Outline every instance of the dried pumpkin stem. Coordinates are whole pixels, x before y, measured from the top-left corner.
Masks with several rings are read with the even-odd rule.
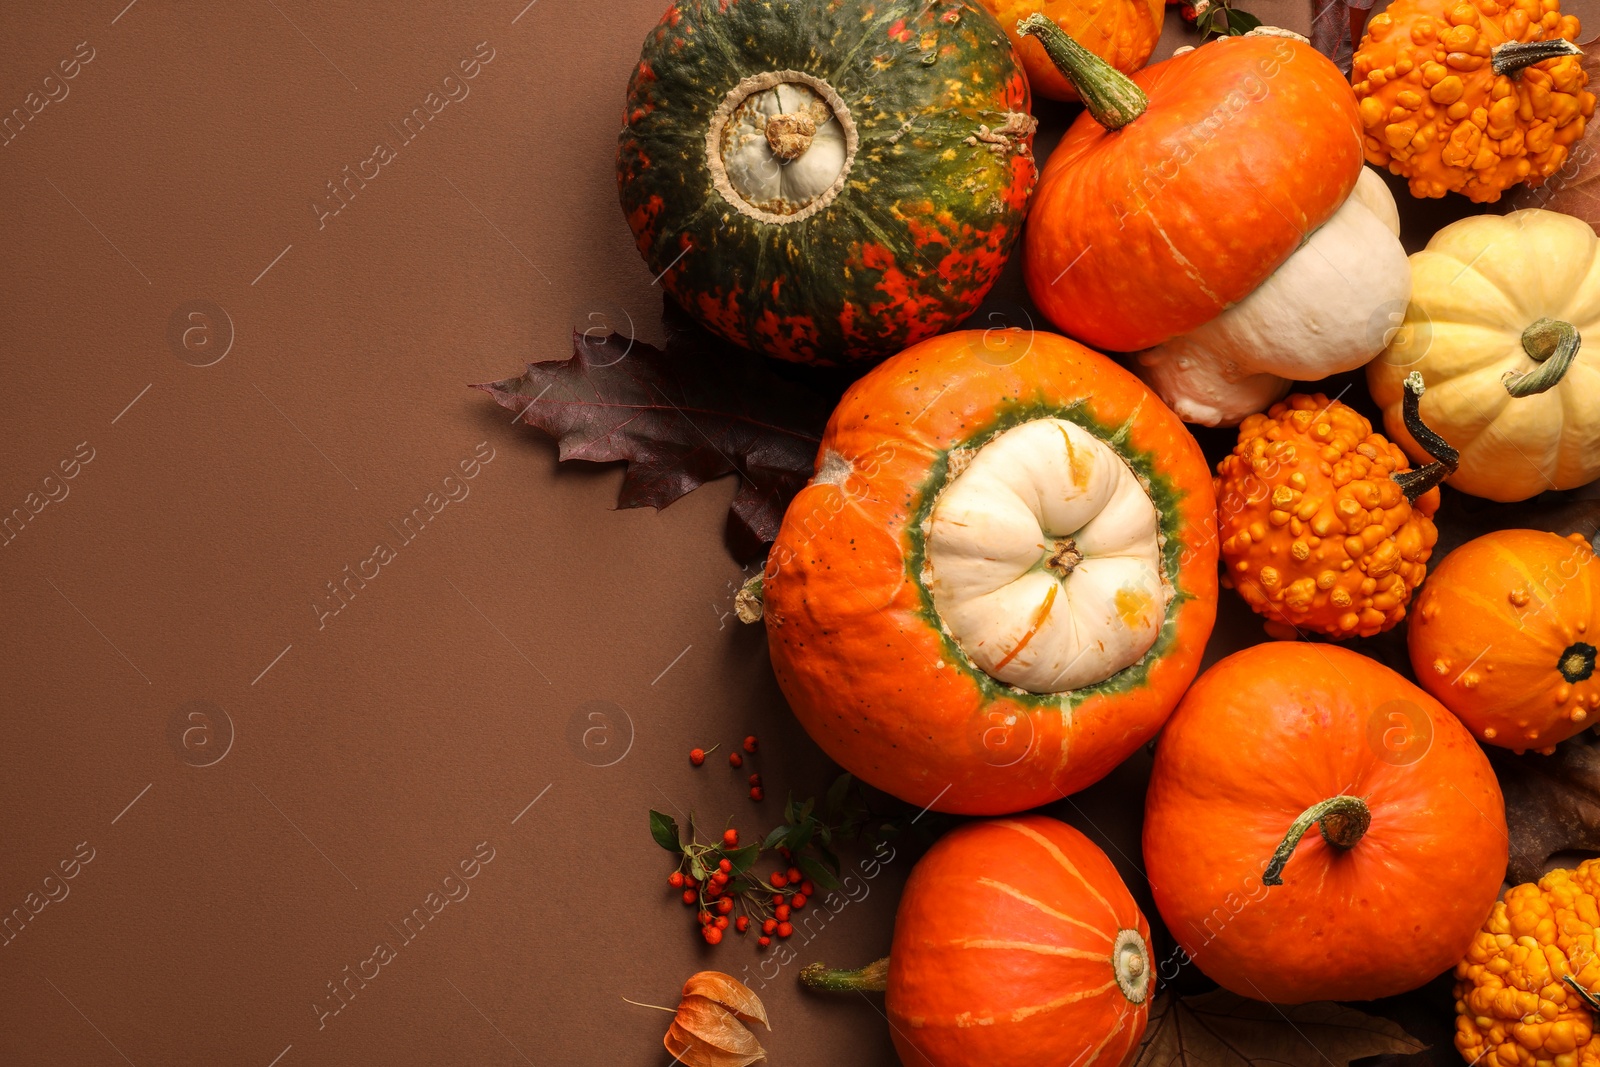
[[[1424,493],[1440,484],[1456,471],[1459,461],[1459,452],[1423,422],[1420,413],[1420,399],[1424,391],[1424,383],[1421,373],[1413,370],[1405,379],[1402,411],[1405,427],[1417,443],[1434,461],[1419,469],[1394,473],[1390,476],[1399,486],[1409,501],[1413,502]]]
[[[1495,74],[1515,77],[1526,67],[1544,61],[1565,56],[1583,55],[1583,49],[1564,39],[1557,38],[1552,40],[1525,42],[1506,42],[1494,48],[1491,54],[1491,63]]]
[[[741,623],[752,624],[762,620],[764,612],[764,574],[758,573],[743,584],[735,596],[734,605],[736,616]]]
[[[887,990],[889,958],[885,957],[855,970],[844,970],[830,969],[820,962],[807,965],[800,973],[801,982],[809,988],[827,992],[881,992]]]
[[[1018,33],[1035,37],[1056,67],[1077,91],[1094,120],[1108,130],[1120,129],[1138,118],[1148,107],[1148,97],[1133,81],[1067,35],[1057,24],[1043,14],[1035,13],[1020,21],[1017,26]]]
[[[1563,975],[1563,981],[1571,987],[1585,1003],[1588,1008],[1597,1015],[1600,1015],[1600,1000],[1591,992],[1579,983],[1571,974]]]
[[[1282,885],[1282,872],[1304,835],[1312,825],[1319,823],[1323,838],[1330,847],[1340,850],[1349,850],[1357,844],[1370,826],[1371,812],[1365,801],[1356,796],[1340,795],[1311,806],[1298,817],[1273,855],[1261,878],[1265,886]]]
[[[1541,365],[1535,369],[1521,373],[1507,371],[1501,380],[1511,397],[1520,398],[1544,392],[1558,384],[1566,374],[1581,348],[1581,336],[1577,328],[1568,322],[1543,318],[1530,325],[1521,336],[1521,344],[1528,357]]]

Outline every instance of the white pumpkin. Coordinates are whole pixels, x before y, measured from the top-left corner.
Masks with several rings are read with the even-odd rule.
[[[1110,446],[1072,421],[1044,417],[1009,429],[979,449],[941,493],[933,510],[927,536],[928,588],[951,637],[982,670],[1003,682],[1034,693],[1066,692],[1095,682],[1139,661],[1156,641],[1172,591],[1163,578],[1159,518],[1150,497],[1130,467]]]
[[[1445,227],[1411,260],[1414,288],[1407,316],[1384,353],[1367,367],[1372,398],[1383,407],[1386,431],[1414,460],[1424,454],[1400,420],[1403,380],[1410,371],[1420,372],[1427,387],[1420,406],[1423,422],[1460,451],[1459,467],[1448,483],[1465,492],[1501,502],[1524,500],[1543,491],[1575,488],[1600,477],[1600,241],[1589,225],[1571,216],[1530,208],[1503,216],[1475,215]]]
[[[1410,294],[1412,276],[1400,241],[1398,212],[1392,195],[1376,172],[1364,167],[1356,186],[1341,208],[1249,296],[1197,329],[1135,355],[1135,371],[1187,422],[1213,426],[1238,424],[1246,415],[1262,411],[1287,393],[1292,381],[1314,381],[1363,366],[1381,351],[1400,319]]]

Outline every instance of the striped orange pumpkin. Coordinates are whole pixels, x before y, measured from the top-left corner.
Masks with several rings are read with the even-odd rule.
[[[912,871],[898,910],[889,964],[886,1006],[898,1055],[907,1067],[985,1067],[1014,1063],[1117,1067],[1137,1045],[1145,1029],[1153,984],[1148,924],[1107,856],[1082,833],[1055,819],[1034,815],[968,823],[939,840]]]

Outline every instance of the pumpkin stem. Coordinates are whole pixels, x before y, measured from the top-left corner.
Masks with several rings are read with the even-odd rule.
[[[1495,74],[1515,77],[1526,67],[1550,59],[1583,54],[1583,50],[1571,42],[1558,38],[1553,40],[1525,42],[1506,42],[1494,48],[1491,54],[1491,63]]]
[[[1421,373],[1413,370],[1405,379],[1402,413],[1406,428],[1416,442],[1433,458],[1433,462],[1419,469],[1394,473],[1390,476],[1400,487],[1409,501],[1414,502],[1424,493],[1440,484],[1456,471],[1459,461],[1459,452],[1423,422],[1420,413],[1420,398],[1425,389]]]
[[[1579,983],[1571,974],[1563,975],[1563,981],[1573,989],[1585,1003],[1588,1008],[1597,1015],[1600,1015],[1600,999]]]
[[[736,616],[741,623],[752,624],[761,621],[764,611],[763,591],[764,587],[764,574],[758,573],[743,584],[735,596],[734,603]]]
[[[1269,886],[1281,885],[1283,869],[1295,851],[1301,839],[1314,823],[1320,823],[1321,835],[1330,847],[1340,850],[1349,850],[1357,844],[1370,826],[1371,814],[1366,802],[1357,796],[1339,795],[1321,802],[1309,808],[1298,817],[1273,855],[1262,877],[1263,884]]]
[[[887,989],[889,958],[885,957],[855,970],[844,970],[830,969],[820,962],[808,965],[801,970],[800,977],[802,984],[812,989],[828,992],[882,992]]]
[[[1542,318],[1528,327],[1521,336],[1522,347],[1529,358],[1541,366],[1523,373],[1508,371],[1502,376],[1502,382],[1511,397],[1520,398],[1544,392],[1558,384],[1571,366],[1581,346],[1581,335],[1573,325],[1564,321]]]
[[[1040,13],[1034,13],[1017,24],[1018,33],[1036,37],[1052,62],[1077,91],[1093,119],[1108,130],[1117,130],[1137,119],[1148,107],[1148,97],[1133,81],[1065,33],[1055,22]]]

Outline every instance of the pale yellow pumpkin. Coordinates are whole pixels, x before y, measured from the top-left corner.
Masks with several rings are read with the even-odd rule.
[[[1407,316],[1383,353],[1367,366],[1371,394],[1384,411],[1386,433],[1417,462],[1429,457],[1406,430],[1401,415],[1404,379],[1413,370],[1423,375],[1422,420],[1460,452],[1459,467],[1448,483],[1467,493],[1499,501],[1519,501],[1547,490],[1575,488],[1600,477],[1600,241],[1588,224],[1563,214],[1532,208],[1503,216],[1475,215],[1441,229],[1424,250],[1410,257],[1413,285]]]

